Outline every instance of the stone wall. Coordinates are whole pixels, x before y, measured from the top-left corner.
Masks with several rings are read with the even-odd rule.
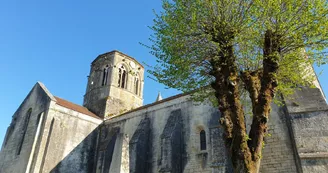
[[[322,111],[294,113],[290,115],[292,124],[293,132],[295,136],[295,141],[298,153],[299,159],[300,157],[303,172],[307,172],[326,173],[328,169],[328,128],[327,130],[328,124],[328,110],[324,110]]]
[[[6,138],[4,141],[0,155],[0,173],[32,173],[65,172],[75,172],[88,173],[94,170],[95,149],[97,145],[97,138],[99,133],[97,128],[104,121],[94,115],[88,115],[75,111],[78,106],[68,102],[67,103],[56,99],[41,83],[37,83],[33,88],[21,105],[15,113],[11,124],[7,131]],[[68,108],[70,105],[72,109]]]
[[[53,101],[48,112],[45,124],[43,130],[42,138],[39,147],[35,154],[37,159],[31,172],[39,173],[40,172],[48,173],[46,172],[76,172],[87,173],[92,171],[94,166],[94,151],[97,144],[97,134],[98,136],[97,128],[102,121],[99,119],[94,118],[58,105]]]
[[[213,169],[217,172],[224,170],[227,166],[224,147],[219,149],[221,150],[212,150],[212,145],[223,147],[221,136],[222,133],[218,123],[219,115],[217,109],[211,107],[209,103],[205,103],[196,105],[192,101],[188,100],[188,96],[184,96],[179,98],[158,104],[135,111],[107,120],[101,130],[100,136],[102,136],[99,142],[97,160],[97,168],[96,172],[125,172],[150,172],[206,172],[210,173]],[[205,129],[207,150],[200,150],[200,131]],[[109,166],[102,154],[106,152],[111,153],[112,160]],[[111,143],[105,142],[115,140],[114,149],[112,153],[105,147]],[[124,147],[124,140],[129,140],[129,147]],[[113,133],[113,128],[118,135],[107,135]]]
[[[146,119],[141,120],[134,134],[129,142],[129,148],[127,148],[129,151],[129,166],[128,166],[130,173],[137,173],[141,172],[146,173],[151,173],[151,164],[152,150],[151,145],[152,137],[153,137],[150,132],[150,119],[148,118],[144,118]],[[124,157],[122,158],[127,157],[127,156],[122,156]]]
[[[0,154],[0,173],[22,173],[29,172],[31,165],[33,161],[33,154],[38,139],[37,137],[40,131],[40,124],[42,124],[44,117],[47,113],[47,109],[51,100],[44,89],[42,84],[37,83],[33,88],[20,106],[14,114],[12,121],[10,125],[7,130],[6,136],[4,140]],[[28,116],[30,110],[31,112],[30,116]],[[24,129],[25,123],[26,125],[26,129]]]
[[[272,110],[270,116],[268,126],[269,126],[268,135],[264,138],[265,145],[263,151],[263,155],[261,163],[261,167],[260,172],[263,173],[297,173],[297,168],[294,155],[293,146],[292,140],[289,132],[288,123],[286,118],[286,112],[284,111],[284,107],[279,107],[272,103]]]
[[[144,70],[143,66],[134,59],[122,53],[116,51],[114,54],[113,64],[114,64],[111,74],[112,81],[110,84],[110,93],[109,95],[112,100],[117,99],[121,100],[123,104],[119,107],[122,109],[117,112],[110,110],[106,110],[106,115],[104,116],[109,116],[118,115],[129,110],[142,106],[143,102],[143,94],[144,74]],[[118,70],[120,65],[124,65],[127,71],[127,81],[126,88],[122,88],[118,86],[119,77]],[[138,94],[135,93],[134,80],[135,76],[138,76],[139,80],[139,89]],[[113,105],[107,106],[111,109],[118,109]],[[135,64],[133,68],[131,65],[131,63]]]
[[[13,116],[13,120],[7,132],[0,155],[0,172],[10,173],[37,172],[76,172],[87,173],[91,172],[102,173],[112,172],[117,173],[151,173],[155,172],[168,173],[213,173],[232,172],[232,168],[226,156],[226,151],[222,137],[222,130],[219,124],[220,113],[209,102],[195,103],[189,99],[188,95],[179,95],[139,108],[118,116],[112,116],[104,122],[100,119],[80,113],[57,104],[55,99],[46,89],[43,85],[38,83],[32,90]],[[286,100],[286,106],[279,106],[272,104],[272,110],[269,120],[269,136],[265,137],[265,144],[260,172],[262,173],[327,172],[328,168],[328,107],[319,89],[305,89],[295,93],[293,100]],[[201,148],[201,132],[206,135],[205,142],[206,146]],[[251,118],[247,117],[248,129]],[[31,111],[30,118],[26,118],[30,109]],[[27,124],[24,132],[24,124]]]
[[[300,172],[309,172],[324,173],[328,172],[328,129],[327,131],[328,123],[328,107],[325,99],[320,89],[316,88],[302,88],[301,90],[297,90],[291,98],[287,100],[287,105],[290,128],[291,128],[292,139],[294,140],[296,155],[297,162],[299,166]]]
[[[84,104],[83,102],[84,107],[86,107],[91,111],[97,115],[101,117],[104,117],[107,104],[107,100],[109,93],[109,86],[102,86],[95,88],[84,95]]]
[[[110,132],[114,128],[119,129],[113,151],[111,155],[113,160],[109,166],[108,171],[115,172],[139,172],[136,170],[144,170],[141,172],[213,172],[217,173],[222,172],[231,172],[231,163],[227,162],[225,146],[222,137],[222,130],[219,126],[218,121],[220,116],[217,110],[208,103],[196,104],[189,100],[187,96],[182,96],[174,99],[164,100],[158,104],[154,104],[119,116],[113,117],[105,121],[105,124],[101,131],[101,134]],[[303,138],[309,129],[297,129],[293,126],[297,124],[292,115],[290,115],[286,106],[278,106],[272,103],[272,111],[269,122],[269,134],[265,139],[265,146],[263,152],[263,158],[260,172],[267,173],[274,173],[279,172],[283,173],[304,172],[310,172],[309,165],[317,165],[316,170],[328,170],[327,168],[323,168],[327,160],[321,155],[319,160],[307,160],[300,163],[299,154],[298,138]],[[314,117],[321,117],[321,129],[317,127],[311,127],[314,131],[319,129],[320,140],[316,140],[317,144],[319,142],[322,149],[328,148],[323,141],[327,140],[324,128],[325,124],[328,120],[324,119],[325,111]],[[200,131],[205,130],[207,147],[205,151],[200,150]],[[106,162],[98,155],[98,165],[103,164],[97,167],[97,172],[103,172]],[[310,116],[315,113],[306,112],[299,116]],[[311,122],[316,123],[320,119],[311,119]],[[129,147],[123,146],[123,143],[129,144]],[[326,151],[322,151],[324,155],[328,155]],[[303,119],[298,123],[305,123]],[[100,146],[105,142],[100,141]],[[140,158],[135,155],[143,156]],[[107,151],[104,148],[102,152]]]

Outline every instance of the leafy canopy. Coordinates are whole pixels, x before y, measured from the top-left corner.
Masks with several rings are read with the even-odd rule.
[[[294,88],[300,85],[307,85],[314,80],[314,76],[309,74],[312,70],[311,64],[316,63],[319,65],[327,62],[325,48],[328,43],[328,6],[326,0],[171,0],[163,0],[163,11],[155,15],[154,24],[151,28],[154,32],[150,39],[154,43],[150,48],[152,53],[157,59],[158,64],[148,71],[160,82],[170,87],[176,88],[184,92],[201,88],[205,88],[213,82],[214,78],[210,74],[212,67],[209,60],[217,57],[217,52],[222,49],[222,45],[231,44],[234,48],[234,54],[236,57],[236,63],[239,71],[252,71],[261,69],[263,60],[263,44],[265,31],[271,30],[277,34],[280,41],[279,70],[277,77],[279,84],[277,89],[284,94],[290,94]],[[202,92],[201,97],[197,97],[201,100],[214,94],[211,92]],[[228,43],[222,43],[217,39],[221,37],[229,37],[220,40],[232,40]]]

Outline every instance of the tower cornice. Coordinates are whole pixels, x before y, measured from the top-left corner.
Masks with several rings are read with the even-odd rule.
[[[112,51],[98,55],[96,59],[93,61],[92,61],[91,65],[92,65],[101,58],[107,55],[112,55],[116,53],[120,55],[121,56],[125,57],[131,60],[132,61],[136,62],[137,64],[143,68],[145,67],[134,58],[117,50],[114,50]]]

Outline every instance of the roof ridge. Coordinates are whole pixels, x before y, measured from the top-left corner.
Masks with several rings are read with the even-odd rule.
[[[128,111],[118,115],[111,117],[107,117],[109,118],[105,120],[108,120],[114,118],[116,118],[132,112],[133,112],[145,109],[149,107],[157,105],[162,103],[165,102],[179,98],[185,96],[192,94],[195,91],[189,91],[191,92],[186,92],[171,96],[171,97],[166,98],[159,101],[155,101],[155,102],[144,105],[134,109]]]
[[[37,82],[35,85],[39,85],[51,100],[56,101],[55,97],[54,96],[47,88],[42,82],[38,81]]]

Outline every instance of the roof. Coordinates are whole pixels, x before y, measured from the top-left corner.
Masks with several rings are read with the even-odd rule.
[[[140,107],[136,108],[124,113],[114,117],[113,118],[121,116],[125,114],[126,114],[137,111],[148,108],[152,106],[156,105],[172,100],[185,96],[186,96],[194,92],[195,91],[190,91],[192,92],[187,92],[179,94],[163,99],[159,101],[154,102]]]
[[[133,60],[137,63],[139,64],[137,65],[139,65],[143,68],[145,67],[134,58],[117,50],[114,50],[112,51],[98,55],[96,59],[94,61],[93,60],[91,64],[92,64],[98,60],[100,58],[106,55],[110,55],[115,53],[122,54],[120,55],[125,56]]]
[[[34,86],[39,85],[42,89],[47,95],[51,100],[55,101],[55,98],[45,86],[42,82],[39,81],[35,84],[36,85]]]
[[[67,108],[81,113],[89,116],[94,118],[101,119],[100,117],[99,117],[95,114],[91,112],[85,107],[78,105],[63,99],[55,96],[56,101],[58,105],[62,106]]]

